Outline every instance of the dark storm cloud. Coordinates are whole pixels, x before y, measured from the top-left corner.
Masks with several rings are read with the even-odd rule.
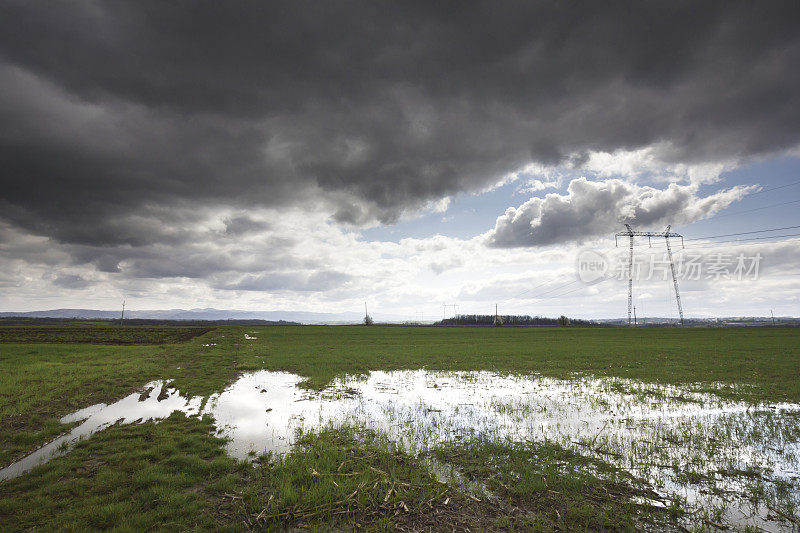
[[[240,235],[257,232],[262,232],[270,228],[269,224],[263,221],[255,220],[245,215],[232,217],[225,220],[225,233],[231,235]]]
[[[93,284],[92,282],[79,275],[65,274],[57,275],[51,280],[53,284],[59,287],[69,289],[83,289]]]
[[[217,232],[198,233],[185,232],[192,236],[188,243],[157,244],[132,247],[128,245],[110,246],[67,245],[60,247],[69,255],[76,266],[91,263],[98,271],[112,273],[124,271],[127,276],[139,278],[168,278],[173,277],[201,279],[223,272],[235,273],[268,272],[290,268],[301,269],[315,269],[324,268],[321,260],[299,258],[294,252],[295,240],[259,234],[257,244],[242,245],[235,240],[244,233],[232,236],[227,232],[223,233]]]
[[[630,149],[664,141],[672,147],[668,157],[683,161],[703,161],[778,151],[800,143],[800,34],[797,2],[724,3],[676,2],[591,3],[539,2],[378,3],[374,2],[236,2],[88,1],[41,2],[6,0],[0,7],[0,173],[0,217],[30,232],[81,245],[134,246],[190,240],[192,235],[173,230],[173,208],[283,206],[327,195],[333,216],[342,222],[391,221],[404,211],[456,192],[481,188],[528,162],[580,161],[588,150]],[[246,230],[247,223],[231,221],[230,232]]]

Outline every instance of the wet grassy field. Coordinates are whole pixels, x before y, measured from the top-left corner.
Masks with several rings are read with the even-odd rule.
[[[158,423],[118,424],[76,444],[71,451],[15,479],[0,482],[0,521],[11,529],[46,528],[86,529],[119,526],[129,529],[164,527],[233,530],[333,524],[374,529],[509,529],[558,530],[715,528],[728,518],[716,507],[698,513],[679,499],[658,499],[650,482],[628,472],[619,456],[632,448],[619,448],[602,433],[578,443],[546,441],[536,442],[475,438],[434,443],[423,454],[409,451],[379,432],[349,424],[301,432],[291,454],[251,457],[245,462],[229,457],[210,417],[175,414]],[[534,375],[568,381],[588,377],[616,379],[611,387],[630,387],[630,382],[673,387],[729,402],[757,405],[800,402],[800,329],[454,328],[321,326],[218,327],[196,338],[186,332],[150,337],[153,344],[127,345],[136,334],[121,327],[108,334],[76,327],[71,343],[69,327],[43,333],[44,327],[0,331],[0,464],[7,465],[74,426],[59,423],[61,417],[89,405],[112,402],[140,390],[148,381],[169,379],[183,397],[207,397],[222,390],[240,375],[264,369],[297,373],[308,392],[327,389],[338,377],[380,370],[491,371],[501,375]],[[791,486],[752,480],[770,476],[766,471],[728,472],[769,507],[779,529],[798,526]],[[754,418],[779,448],[800,438],[797,416]],[[715,433],[663,433],[663,439],[733,439],[729,424]],[[432,475],[432,464],[447,466],[458,478]],[[709,476],[705,470],[679,466],[684,477]],[[503,406],[524,418],[530,406]]]
[[[0,343],[62,343],[128,345],[151,345],[180,343],[208,332],[213,328],[203,327],[181,327],[171,326],[149,327],[145,326],[123,327],[117,327],[102,325],[82,325],[80,326],[0,326]]]

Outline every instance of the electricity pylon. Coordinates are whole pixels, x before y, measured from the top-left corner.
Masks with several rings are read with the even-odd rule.
[[[629,269],[628,292],[628,324],[631,325],[632,305],[633,267],[633,258],[634,236],[647,236],[650,243],[651,237],[664,237],[668,254],[680,320],[680,325],[684,324],[682,305],[679,292],[679,288],[669,238],[672,237],[677,237],[681,238],[681,243],[683,248],[683,236],[677,233],[670,232],[671,224],[662,232],[634,231],[629,224],[625,224],[627,231],[615,234],[615,244],[616,246],[618,237],[623,236],[629,237]]]
[[[458,318],[458,304],[443,304],[443,320],[446,319],[446,313],[448,308],[452,308],[453,310],[453,316],[454,318]]]

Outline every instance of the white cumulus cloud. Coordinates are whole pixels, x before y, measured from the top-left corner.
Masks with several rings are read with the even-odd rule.
[[[504,214],[497,218],[494,229],[486,234],[486,243],[492,247],[511,247],[542,246],[568,242],[577,242],[614,233],[627,223],[637,227],[648,228],[689,223],[710,216],[745,196],[753,187],[735,186],[704,197],[698,195],[698,184],[680,185],[674,182],[664,189],[632,184],[619,179],[596,181],[579,178],[571,181],[565,194],[550,193],[543,198],[534,197],[517,208],[509,207]]]

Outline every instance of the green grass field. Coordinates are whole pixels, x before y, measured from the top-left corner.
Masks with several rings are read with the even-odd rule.
[[[293,453],[283,458],[263,457],[255,468],[227,457],[208,419],[175,415],[160,423],[116,427],[92,436],[68,453],[16,479],[0,483],[0,522],[9,530],[38,528],[80,530],[117,526],[130,530],[157,528],[233,530],[331,524],[378,529],[518,528],[538,530],[632,529],[648,523],[671,528],[681,509],[655,510],[632,503],[631,496],[648,491],[640,482],[554,444],[536,447],[482,442],[454,443],[437,451],[437,456],[479,479],[500,496],[498,501],[478,500],[434,479],[419,458],[410,456],[377,435],[366,435],[357,428],[328,429],[305,435]],[[169,328],[52,328],[44,327],[0,328],[0,464],[10,463],[66,430],[57,419],[84,406],[119,399],[154,379],[172,379],[182,394],[206,396],[222,389],[244,372],[262,369],[291,371],[305,377],[306,388],[322,389],[337,375],[396,369],[479,370],[569,378],[577,374],[624,377],[654,383],[691,384],[693,388],[748,402],[800,402],[800,330],[787,328],[652,329],[544,327],[538,328],[297,326],[219,327],[207,332]],[[546,469],[555,458],[576,465],[573,475],[556,474]],[[485,470],[492,461],[502,462],[507,468]],[[578,467],[592,461],[591,473]]]
[[[0,343],[62,343],[128,345],[150,345],[180,343],[210,331],[209,327],[187,327],[165,326],[153,327],[139,326],[114,327],[85,324],[78,326],[0,326]]]

